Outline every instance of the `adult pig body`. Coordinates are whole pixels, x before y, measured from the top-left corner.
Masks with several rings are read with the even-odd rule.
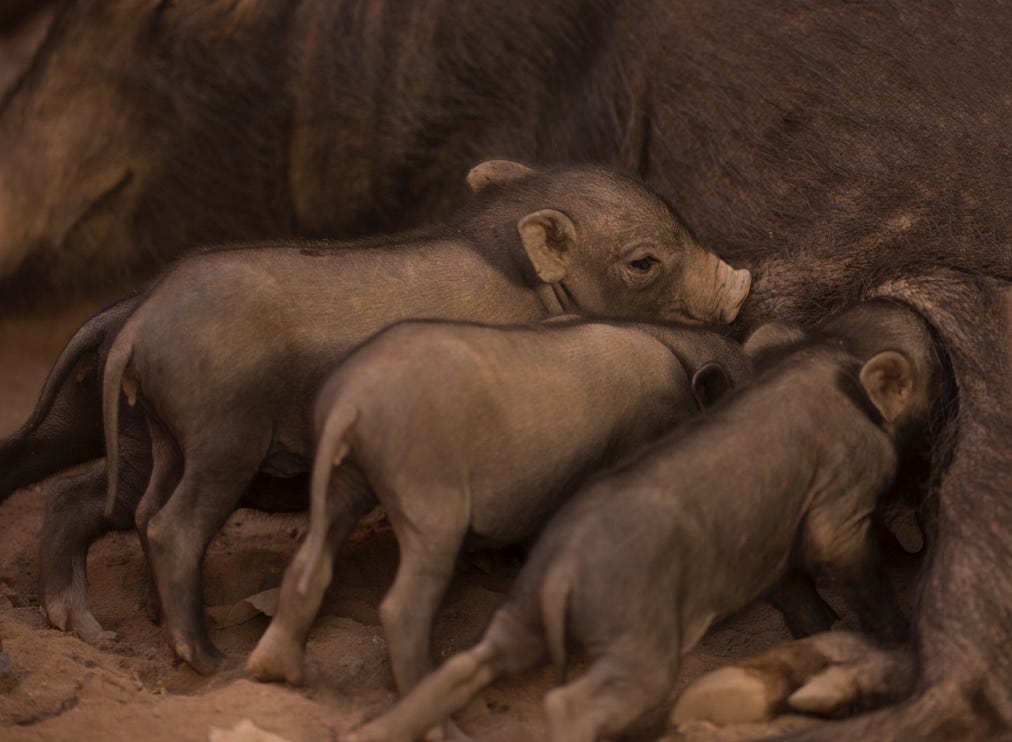
[[[378,499],[389,515],[401,548],[399,575],[380,608],[398,686],[405,693],[428,667],[430,623],[452,574],[457,552],[466,533],[501,545],[530,537],[556,505],[591,472],[634,450],[695,411],[713,372],[718,383],[739,384],[750,374],[738,344],[709,332],[682,327],[555,321],[534,326],[506,328],[444,323],[403,323],[383,332],[352,355],[325,384],[316,406],[320,438],[314,470],[311,533],[287,572],[276,617],[247,666],[260,677],[302,681],[302,646],[330,579],[332,562],[344,536]],[[341,463],[332,489],[327,486],[337,456]],[[347,467],[357,470],[362,477],[349,476]]]
[[[258,469],[289,474],[305,469],[313,447],[308,410],[327,369],[375,331],[404,318],[435,318],[501,324],[531,321],[567,310],[621,318],[731,320],[748,292],[748,272],[735,271],[696,244],[662,202],[636,183],[596,169],[574,169],[536,174],[514,163],[493,162],[477,167],[468,178],[479,195],[478,204],[458,221],[420,234],[379,238],[350,250],[323,245],[248,248],[201,254],[180,264],[153,287],[121,331],[109,352],[104,377],[104,414],[109,467],[109,506],[114,502],[118,478],[117,425],[121,384],[129,399],[142,398],[152,436],[153,472],[135,517],[155,575],[169,633],[177,653],[201,671],[212,670],[218,657],[203,625],[199,570],[202,553]],[[568,210],[541,208],[548,203]]]
[[[863,332],[878,333],[877,354],[868,360],[856,357],[832,331],[821,343],[799,352],[719,409],[650,445],[646,451],[592,482],[562,506],[544,530],[509,597],[476,647],[448,661],[390,712],[353,735],[354,740],[414,740],[498,676],[534,665],[548,657],[564,672],[567,637],[585,648],[594,662],[583,677],[548,694],[545,701],[549,740],[589,740],[613,736],[669,694],[683,654],[691,648],[714,620],[738,610],[773,586],[785,573],[792,560],[839,577],[868,627],[895,636],[904,629],[890,589],[879,570],[868,518],[895,475],[901,445],[926,421],[938,374],[931,337],[917,316],[905,308],[884,304],[873,309],[873,322],[857,314]],[[897,346],[907,362],[893,367]]]

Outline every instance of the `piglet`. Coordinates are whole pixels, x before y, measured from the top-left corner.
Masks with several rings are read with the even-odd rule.
[[[285,575],[277,614],[246,665],[259,678],[302,681],[304,641],[331,579],[333,556],[361,516],[380,502],[386,509],[400,546],[400,564],[395,581],[380,608],[397,686],[406,693],[429,668],[431,621],[448,585],[462,541],[469,535],[501,545],[531,537],[556,506],[591,472],[646,443],[749,375],[749,366],[738,344],[709,331],[687,327],[559,319],[545,323],[504,328],[432,321],[399,323],[365,344],[338,368],[320,391],[315,415],[319,441],[312,475],[311,530]]]

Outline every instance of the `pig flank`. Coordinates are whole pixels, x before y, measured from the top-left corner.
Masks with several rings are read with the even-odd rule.
[[[261,678],[301,682],[305,638],[330,579],[332,561],[342,541],[334,533],[349,534],[357,519],[379,502],[388,514],[401,547],[399,574],[380,608],[398,688],[405,693],[427,669],[432,618],[451,577],[458,549],[466,533],[500,545],[530,537],[556,505],[593,471],[636,449],[696,411],[706,368],[717,364],[729,387],[744,382],[750,371],[738,345],[710,332],[688,328],[568,320],[507,329],[456,323],[408,322],[387,329],[352,354],[322,387],[316,406],[318,447],[314,466],[311,525],[307,538],[286,574],[275,619],[250,658],[246,668]]]
[[[350,736],[355,742],[412,741],[500,675],[535,665],[548,656],[563,675],[567,637],[587,649],[593,662],[581,678],[546,695],[545,709],[549,740],[592,740],[616,735],[669,694],[683,653],[692,648],[713,621],[742,608],[780,580],[793,558],[807,569],[835,575],[867,628],[895,640],[905,629],[891,590],[879,569],[869,520],[879,496],[891,486],[902,451],[897,449],[898,424],[924,426],[938,372],[930,332],[909,309],[882,302],[870,314],[846,317],[846,331],[871,339],[872,358],[852,356],[832,333],[799,351],[711,413],[672,432],[588,484],[563,505],[546,526],[510,594],[476,647],[451,659],[387,714]],[[841,375],[863,389],[877,414],[870,416],[840,384]],[[906,328],[899,347],[889,333],[875,334],[881,324]],[[863,466],[850,465],[857,454]]]
[[[615,318],[719,320],[733,318],[748,292],[748,272],[731,270],[693,241],[661,201],[634,182],[597,169],[582,168],[534,173],[514,163],[491,162],[476,167],[506,182],[481,190],[477,204],[458,221],[420,233],[374,239],[366,245],[268,246],[206,253],[184,260],[150,290],[122,329],[107,356],[103,386],[103,410],[109,466],[107,512],[112,515],[119,480],[118,425],[121,387],[129,400],[142,397],[155,451],[152,478],[137,511],[138,528],[152,564],[176,652],[199,670],[211,671],[218,655],[206,635],[200,608],[199,557],[258,469],[282,474],[298,472],[313,450],[307,409],[327,370],[357,344],[394,321],[410,318],[434,318],[504,324],[529,321],[568,311]],[[170,498],[168,483],[182,477]]]
[[[999,244],[1006,229],[992,207],[1005,149],[1004,118],[1005,42],[986,7],[966,9],[952,18],[935,5],[869,7],[844,15],[777,1],[744,11],[718,2],[705,7],[640,0],[629,4],[542,2],[515,7],[482,4],[448,10],[436,2],[356,4],[315,0],[294,3],[128,0],[118,3],[64,3],[31,68],[0,110],[0,223],[5,224],[0,260],[8,277],[20,268],[22,280],[1,285],[8,299],[36,297],[43,286],[110,285],[134,268],[167,259],[195,243],[281,236],[352,236],[447,215],[467,198],[458,175],[477,159],[508,154],[540,163],[594,161],[641,173],[683,211],[701,239],[725,252],[757,257],[810,244],[905,244],[925,238],[918,252],[976,269],[987,259],[972,243]],[[938,235],[940,213],[968,228]],[[896,177],[907,162],[918,162],[918,176]],[[854,69],[880,69],[875,86]],[[968,48],[951,59],[926,50]],[[849,298],[846,281],[835,283],[839,298]],[[910,28],[910,35],[891,37],[893,28]],[[962,254],[950,246],[953,240],[970,248]],[[868,263],[844,261],[860,272]]]

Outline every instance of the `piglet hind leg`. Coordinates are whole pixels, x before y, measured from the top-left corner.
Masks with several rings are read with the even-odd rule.
[[[40,540],[39,554],[40,574],[40,596],[48,618],[54,626],[76,634],[85,641],[94,644],[114,638],[114,634],[104,630],[90,610],[87,601],[87,555],[91,544],[110,529],[127,530],[133,525],[133,514],[151,470],[151,446],[142,423],[128,412],[123,415],[125,423],[121,429],[120,444],[125,466],[121,466],[116,505],[109,520],[104,516],[108,477],[105,459],[98,459],[77,470],[53,479],[52,496],[47,504]]]
[[[153,569],[153,561],[147,535],[148,524],[165,503],[179,482],[182,471],[182,461],[174,441],[164,428],[153,419],[149,417],[148,426],[151,440],[152,462],[151,474],[145,491],[134,511],[134,517],[136,528],[142,548],[146,557],[149,571]],[[149,616],[154,623],[162,619],[161,606],[157,590],[157,584],[152,572],[147,599],[147,607]]]
[[[620,651],[616,648],[598,658],[586,673],[576,681],[548,693],[543,701],[549,742],[592,742],[619,734],[645,713],[663,702],[670,690],[677,668],[672,668],[665,658],[666,653],[647,651]]]
[[[409,742],[421,738],[426,732],[447,719],[453,713],[465,707],[482,690],[503,675],[520,672],[545,661],[546,648],[539,626],[534,626],[517,611],[515,605],[507,604],[496,613],[482,639],[477,645],[448,659],[441,667],[423,679],[387,713],[342,737],[345,742]]]
[[[398,690],[403,694],[412,688],[431,668],[431,635],[433,620],[454,572],[456,559],[468,526],[466,507],[460,506],[460,493],[454,491],[442,492],[432,491],[429,497],[397,497],[395,506],[387,509],[399,546],[399,565],[394,582],[381,603],[379,611],[388,645],[393,674]]]
[[[212,674],[220,665],[224,657],[209,639],[203,612],[201,564],[206,547],[234,509],[263,457],[249,455],[246,461],[233,457],[209,466],[187,451],[185,470],[179,483],[165,504],[150,520],[147,530],[148,551],[163,612],[165,630],[174,652],[201,674]]]
[[[374,507],[376,501],[360,473],[345,464],[331,479],[326,513],[312,513],[313,518],[326,518],[326,537],[321,549],[310,538],[303,542],[285,573],[276,614],[246,664],[246,671],[261,680],[284,680],[295,685],[301,684],[304,676],[304,648],[308,634],[332,577],[334,560],[339,549],[360,519]]]
[[[106,632],[88,607],[86,569],[87,553],[91,543],[111,527],[104,515],[106,485],[105,460],[101,459],[88,465],[85,470],[61,477],[52,483],[53,494],[46,510],[40,540],[39,554],[41,599],[49,621],[59,629],[74,633],[88,643],[95,644],[113,637],[112,632]],[[118,511],[115,526],[121,529],[130,528],[130,519]]]

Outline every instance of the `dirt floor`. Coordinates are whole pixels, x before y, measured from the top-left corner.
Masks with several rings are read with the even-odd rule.
[[[212,638],[229,655],[231,667],[214,677],[201,677],[174,658],[147,612],[148,575],[135,533],[112,533],[93,546],[88,561],[90,603],[98,620],[117,637],[98,648],[49,627],[36,598],[38,536],[48,493],[45,483],[21,490],[0,506],[0,639],[13,667],[13,678],[0,683],[0,738],[11,740],[186,740],[267,739],[271,737],[216,734],[248,719],[260,729],[292,741],[336,739],[351,726],[384,710],[395,698],[376,608],[397,567],[397,547],[392,535],[379,521],[360,531],[341,553],[334,585],[308,641],[307,683],[301,688],[259,683],[243,675],[241,665],[270,620],[244,599],[275,588],[308,523],[304,515],[270,515],[248,510],[237,511],[210,547],[205,565],[205,599],[213,627]],[[86,312],[81,310],[56,319],[0,321],[0,438],[15,430],[29,414],[50,364]],[[509,553],[471,552],[461,557],[457,576],[435,627],[435,650],[441,658],[474,642],[518,569],[518,556]],[[552,684],[552,673],[546,668],[495,684],[457,717],[460,726],[478,739],[501,740],[542,739],[540,699]],[[707,671],[751,655],[789,637],[778,613],[763,603],[713,629],[686,658],[678,687]],[[734,739],[812,724],[815,720],[792,717],[771,726],[719,731],[704,724],[666,732],[662,721],[635,737],[649,740],[667,734],[671,740]]]

